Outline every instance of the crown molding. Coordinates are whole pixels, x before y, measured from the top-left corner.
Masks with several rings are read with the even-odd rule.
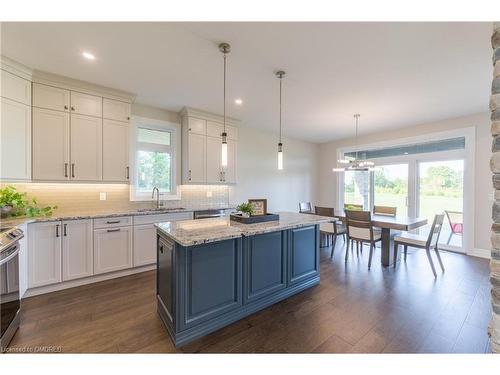
[[[0,55],[0,65],[1,69],[25,79],[31,81],[32,77],[33,70],[30,68],[4,55]]]
[[[224,120],[223,116],[202,110],[201,110],[186,106],[178,113],[182,117],[193,117],[211,121],[222,123]],[[226,123],[235,126],[239,125],[241,121],[237,119],[229,117],[226,117]]]

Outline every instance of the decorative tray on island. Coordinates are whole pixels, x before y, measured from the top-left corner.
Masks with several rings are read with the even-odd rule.
[[[234,213],[230,214],[230,220],[245,224],[252,224],[273,221],[277,221],[279,220],[279,216],[280,215],[276,214],[267,213],[263,215],[256,215],[247,217],[242,215],[242,214],[241,214]]]

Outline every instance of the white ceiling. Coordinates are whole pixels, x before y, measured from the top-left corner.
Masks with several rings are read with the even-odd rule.
[[[492,74],[490,37],[492,28],[490,23],[285,23],[2,23],[2,53],[30,67],[135,93],[137,102],[177,111],[185,105],[217,113],[222,113],[222,56],[217,47],[219,41],[228,41],[233,48],[228,58],[228,79],[229,115],[241,119],[244,125],[278,131],[278,80],[273,73],[279,68],[287,72],[284,84],[284,136],[318,142],[323,142],[353,136],[353,113],[361,112],[360,133],[364,134],[486,111]],[[84,60],[80,55],[84,49],[97,55],[95,61]],[[239,96],[245,101],[241,107],[233,103]]]

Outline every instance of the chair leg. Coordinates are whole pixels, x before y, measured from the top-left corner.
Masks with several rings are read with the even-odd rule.
[[[398,252],[398,243],[396,242],[394,242],[394,262],[393,266],[394,268],[396,267]]]
[[[349,244],[350,240],[352,243],[352,240],[348,238],[348,241],[345,247],[345,262],[347,262],[348,258],[349,248]]]
[[[426,249],[426,252],[430,265],[435,278],[437,277],[437,273],[436,273],[434,265],[431,257],[430,250],[428,249]]]
[[[332,258],[333,257],[336,244],[337,240],[337,236],[336,235],[331,237],[333,237],[333,239],[332,248],[330,258]]]
[[[373,253],[374,244],[370,242],[370,246],[369,259],[368,268],[370,271],[372,261],[372,257]]]
[[[356,241],[356,249],[358,256],[359,254],[359,241]]]
[[[438,250],[437,245],[434,250],[435,250],[436,255],[438,259],[438,261],[443,272],[445,271],[445,269],[441,258]]]
[[[407,252],[408,246],[406,245],[404,245],[404,259],[405,263],[407,259]]]
[[[453,231],[452,233],[451,231],[447,241],[447,244],[448,246],[453,235]]]
[[[346,235],[345,232],[342,236],[344,243],[346,242]]]

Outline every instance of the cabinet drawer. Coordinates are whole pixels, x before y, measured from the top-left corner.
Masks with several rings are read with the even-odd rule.
[[[102,117],[102,97],[87,94],[71,91],[71,112],[73,113],[90,116],[97,117]]]
[[[33,83],[33,106],[35,107],[48,109],[60,111],[69,112],[70,100],[70,91],[63,89],[37,83]]]
[[[132,225],[132,217],[128,216],[124,216],[120,217],[113,217],[94,219],[94,229],[107,228],[119,227],[128,226]]]
[[[127,122],[130,120],[131,107],[129,103],[119,101],[105,98],[103,98],[103,118],[107,119],[112,120]]]
[[[13,100],[17,102],[31,106],[31,82],[1,69],[1,91],[0,96]]]
[[[192,219],[192,212],[182,212],[178,213],[159,214],[147,215],[134,216],[134,225],[151,224],[163,222],[172,221],[187,220]]]

